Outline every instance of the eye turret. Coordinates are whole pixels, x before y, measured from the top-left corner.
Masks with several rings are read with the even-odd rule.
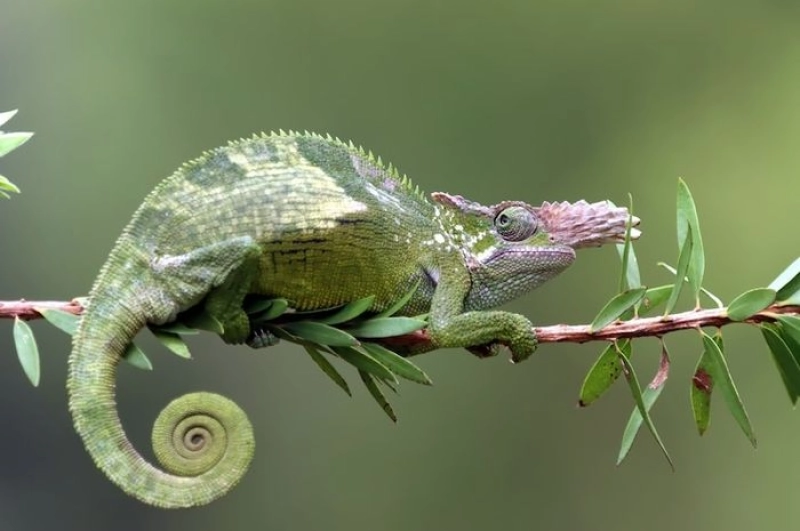
[[[535,233],[538,226],[538,220],[534,214],[529,210],[521,206],[511,206],[498,213],[494,220],[494,226],[500,236],[507,241],[521,241],[527,239]]]

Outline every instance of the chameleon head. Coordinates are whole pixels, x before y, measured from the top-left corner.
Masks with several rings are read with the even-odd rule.
[[[452,236],[462,250],[472,284],[465,303],[468,310],[479,310],[494,307],[513,299],[537,287],[566,269],[575,260],[575,249],[624,242],[629,219],[631,223],[631,238],[639,238],[640,230],[632,228],[640,223],[638,218],[629,216],[627,209],[618,207],[609,202],[589,203],[585,201],[545,203],[536,208],[522,201],[506,201],[490,206],[481,205],[457,196],[441,193],[433,193],[433,200],[453,211]]]

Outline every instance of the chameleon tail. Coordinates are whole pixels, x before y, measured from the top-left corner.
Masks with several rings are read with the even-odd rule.
[[[115,266],[113,254],[95,286],[88,307],[80,323],[69,362],[68,388],[69,406],[76,429],[97,466],[122,490],[146,503],[165,508],[179,508],[206,504],[222,496],[236,484],[247,470],[254,451],[252,427],[245,414],[236,404],[221,396],[209,393],[192,393],[180,397],[168,405],[160,414],[153,428],[154,453],[164,470],[158,469],[143,458],[128,440],[118,416],[115,398],[116,368],[128,345],[139,330],[145,326],[147,316],[141,287],[113,280],[112,270],[120,271],[125,264]]]

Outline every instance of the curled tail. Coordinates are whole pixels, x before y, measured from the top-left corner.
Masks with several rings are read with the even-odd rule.
[[[154,451],[164,470],[155,467],[142,457],[128,440],[119,418],[115,398],[116,369],[128,345],[147,320],[141,285],[135,286],[136,279],[124,284],[111,271],[122,272],[124,267],[114,267],[112,257],[95,285],[85,314],[81,320],[69,361],[68,389],[69,405],[75,428],[96,464],[112,481],[127,493],[146,503],[165,508],[179,508],[206,504],[222,496],[236,484],[247,470],[254,451],[252,427],[245,414],[235,403],[221,396],[209,393],[192,393],[180,397],[168,405],[160,414],[153,428]],[[123,276],[130,279],[132,274],[128,268]]]

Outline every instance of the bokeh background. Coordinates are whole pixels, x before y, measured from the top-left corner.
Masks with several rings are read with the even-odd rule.
[[[23,189],[22,195],[0,202],[0,299],[65,299],[85,293],[115,239],[146,192],[183,162],[232,138],[274,128],[326,131],[365,145],[398,165],[427,191],[444,190],[489,203],[504,200],[605,199],[624,204],[632,193],[645,235],[637,247],[645,281],[653,285],[669,280],[656,261],[675,262],[674,197],[678,175],[688,180],[698,204],[708,257],[706,286],[728,300],[746,288],[765,285],[798,254],[797,220],[800,191],[800,6],[794,2],[510,1],[227,0],[108,2],[38,0],[0,3],[0,110],[21,108],[10,129],[36,131],[32,142],[1,161],[0,170]],[[673,474],[644,432],[623,467],[614,466],[620,437],[632,405],[624,383],[587,411],[575,407],[577,391],[600,346],[546,346],[530,361],[514,367],[504,357],[481,362],[460,351],[438,351],[416,360],[436,381],[432,389],[404,382],[394,402],[401,421],[393,426],[345,369],[357,393],[349,399],[322,374],[300,349],[288,345],[262,352],[225,347],[211,335],[193,340],[194,361],[179,360],[145,340],[157,369],[150,374],[122,366],[118,385],[121,415],[138,448],[149,453],[149,426],[164,403],[184,392],[206,388],[233,397],[248,411],[256,427],[257,454],[250,473],[230,495],[205,508],[165,513],[130,500],[96,471],[69,423],[64,386],[69,340],[45,323],[34,323],[43,359],[41,387],[31,388],[17,365],[9,322],[0,323],[0,530],[66,529],[499,530],[545,529],[795,529],[799,520],[800,424],[757,331],[739,327],[726,330],[731,366],[760,438],[754,452],[717,398],[711,432],[698,439],[688,405],[688,383],[701,346],[691,332],[669,337],[674,371],[653,415],[678,467]],[[612,249],[584,251],[575,266],[547,286],[509,306],[542,324],[587,322],[616,288],[617,259]],[[636,343],[638,369],[645,380],[657,367],[657,342]]]

